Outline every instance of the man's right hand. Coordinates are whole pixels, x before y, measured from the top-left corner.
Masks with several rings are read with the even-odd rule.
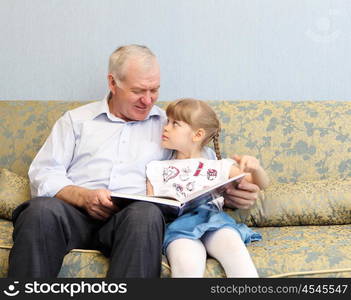
[[[229,208],[250,209],[254,206],[258,198],[259,188],[258,186],[243,179],[236,188],[231,185],[228,186],[224,195],[224,205]]]
[[[92,190],[76,186],[70,185],[72,186],[66,186],[55,195],[56,197],[76,206],[81,207],[86,210],[89,215],[96,219],[105,220],[111,216],[115,213],[119,211],[119,209],[111,200],[110,191],[105,189],[100,189]]]
[[[98,189],[96,190],[87,190],[83,198],[83,207],[92,217],[97,219],[104,220],[108,218],[119,210],[115,204],[111,200],[110,191],[103,189]]]

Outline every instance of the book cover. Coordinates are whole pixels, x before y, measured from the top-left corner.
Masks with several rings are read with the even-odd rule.
[[[117,193],[112,193],[111,196],[112,201],[119,207],[122,209],[134,201],[144,201],[153,203],[159,206],[164,215],[170,220],[190,211],[199,206],[213,200],[214,198],[214,193],[217,196],[222,195],[224,190],[227,185],[232,184],[236,185],[240,182],[243,177],[247,175],[245,172],[239,175],[217,184],[196,192],[183,199],[177,198],[168,197],[160,195],[150,196],[140,195],[136,195]]]

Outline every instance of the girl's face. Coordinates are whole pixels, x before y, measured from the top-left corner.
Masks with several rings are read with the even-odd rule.
[[[193,139],[195,132],[190,126],[190,125],[182,121],[175,120],[171,118],[168,118],[167,123],[164,127],[162,138],[161,146],[164,148],[178,151],[182,152],[186,152],[194,146]]]

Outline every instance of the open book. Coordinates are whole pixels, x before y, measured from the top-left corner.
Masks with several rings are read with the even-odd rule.
[[[243,173],[239,175],[231,178],[227,180],[189,195],[188,197],[181,199],[174,198],[166,196],[158,195],[152,196],[136,195],[117,193],[112,193],[111,198],[117,206],[121,208],[121,209],[125,207],[133,201],[145,201],[154,203],[159,206],[165,216],[169,219],[173,219],[201,205],[213,200],[215,195],[217,197],[224,193],[224,191],[226,186],[232,184],[237,185],[241,180],[248,173]]]

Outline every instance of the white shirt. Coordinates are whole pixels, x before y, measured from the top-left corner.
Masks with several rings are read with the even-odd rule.
[[[152,160],[161,160],[167,158],[170,152],[160,147],[162,129],[166,119],[165,112],[155,105],[145,120],[127,122],[110,114],[106,95],[103,100],[91,103],[66,112],[55,124],[50,135],[34,159],[29,169],[29,176],[31,184],[31,192],[33,197],[42,196],[52,197],[66,185],[76,185],[91,189],[106,189],[116,192],[145,194],[145,165]]]
[[[52,197],[63,188],[68,185],[75,185],[91,189],[107,189],[113,192],[132,194],[146,194],[146,187],[145,169],[147,163],[153,160],[161,160],[169,158],[171,154],[170,150],[162,149],[160,145],[163,126],[166,121],[166,113],[158,107],[154,106],[145,120],[128,122],[116,117],[109,112],[107,95],[103,100],[91,103],[66,112],[55,124],[50,135],[32,162],[28,173],[31,184],[31,191],[32,197],[44,196]],[[207,151],[209,157],[214,157],[213,151]]]

